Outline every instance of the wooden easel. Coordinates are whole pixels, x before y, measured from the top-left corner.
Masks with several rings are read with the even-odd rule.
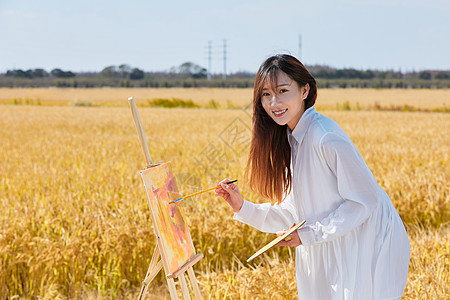
[[[165,273],[171,299],[173,300],[178,299],[177,292],[174,279],[178,277],[184,299],[190,299],[189,291],[184,273],[187,271],[189,276],[194,295],[194,299],[202,299],[194,271],[193,270],[192,266],[202,258],[204,254],[197,254],[179,269],[171,274],[170,273],[168,264],[164,255],[162,255],[162,244],[156,223],[155,217],[152,212],[150,203],[147,197],[157,241],[155,249],[138,297],[138,300],[143,299],[148,289],[150,283],[162,268],[164,268]],[[142,149],[146,160],[147,168],[154,166],[151,159],[150,154],[142,126],[134,98],[130,97],[128,99]]]

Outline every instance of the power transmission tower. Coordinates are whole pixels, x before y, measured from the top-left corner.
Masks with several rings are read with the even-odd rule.
[[[301,62],[302,58],[302,51],[301,53],[302,43],[301,34],[299,34],[298,47],[298,58]]]
[[[211,64],[212,52],[211,41],[208,41],[208,66],[207,79],[210,80],[211,80],[211,73],[212,69],[211,68]]]
[[[227,56],[226,39],[224,39],[223,42],[223,62],[224,66],[223,77],[224,81],[226,78],[226,62]]]

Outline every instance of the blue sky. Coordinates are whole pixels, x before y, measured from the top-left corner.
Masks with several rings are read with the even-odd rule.
[[[208,40],[213,44],[212,73],[223,72],[223,40],[227,39],[227,71],[256,71],[261,62],[269,55],[282,52],[299,56],[298,35],[302,36],[301,60],[307,65],[322,64],[342,68],[412,71],[429,69],[450,70],[450,0],[372,0],[258,1],[254,0],[192,1],[84,0],[71,1],[43,0],[0,0],[0,72],[16,68],[43,68],[49,71],[54,68],[76,71],[99,71],[110,65],[128,64],[146,71],[163,71],[187,61],[191,61],[204,67],[208,66]]]

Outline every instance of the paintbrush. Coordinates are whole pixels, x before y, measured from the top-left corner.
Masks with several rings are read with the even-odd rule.
[[[187,196],[182,197],[176,200],[170,201],[169,204],[175,203],[184,199],[186,199],[203,193],[217,189],[217,188],[221,186],[219,185],[216,186],[211,188],[198,192],[191,194]],[[237,179],[224,183],[228,185],[237,181]]]

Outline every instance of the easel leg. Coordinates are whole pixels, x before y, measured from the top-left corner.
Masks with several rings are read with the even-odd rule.
[[[202,298],[202,296],[201,296],[197,280],[194,272],[192,266],[189,268],[188,269],[188,273],[190,280],[194,293],[194,298],[197,300],[201,300]]]
[[[178,300],[177,292],[176,290],[175,283],[173,278],[167,278],[167,281],[171,298],[173,300]]]
[[[142,300],[148,289],[150,283],[160,270],[162,267],[162,261],[159,261],[158,265],[156,263],[160,256],[159,248],[157,243],[154,251],[151,262],[150,264],[144,280],[138,297],[138,300]]]
[[[143,284],[145,285],[144,291],[144,295],[147,291],[149,286],[149,284],[154,278],[162,268],[162,261],[160,261],[157,265],[152,271],[146,279]]]
[[[189,293],[188,286],[187,288],[187,283],[183,272],[181,275],[180,273],[179,279],[181,284],[182,292],[183,296],[185,300],[189,300],[191,299]]]
[[[160,256],[159,247],[158,243],[156,243],[156,245],[149,268],[152,269],[153,269],[153,268],[156,264],[156,263]]]

